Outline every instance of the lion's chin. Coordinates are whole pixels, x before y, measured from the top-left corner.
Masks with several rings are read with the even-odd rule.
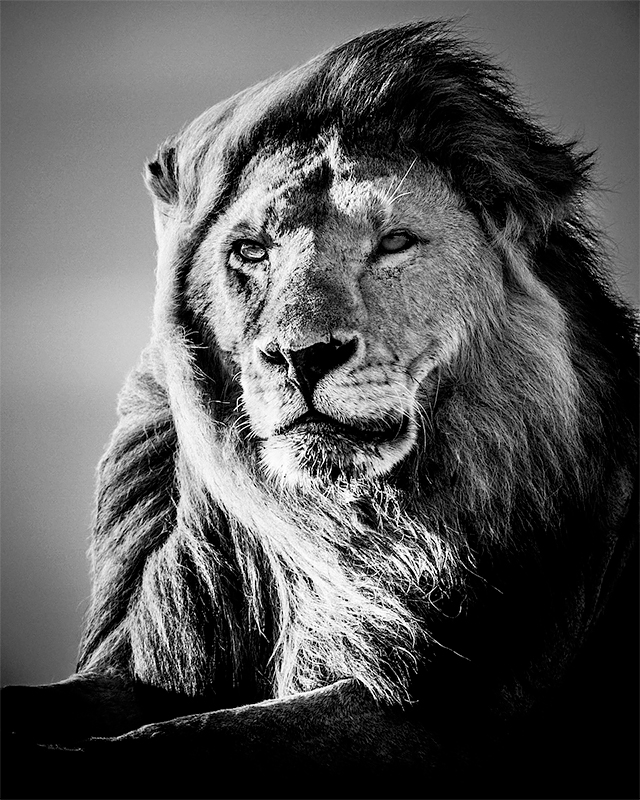
[[[358,433],[346,427],[334,427],[315,422],[292,426],[263,441],[261,448],[261,461],[266,472],[274,479],[293,486],[318,486],[350,483],[373,478],[390,472],[392,468],[408,455],[416,442],[416,425],[407,418],[397,426],[393,436],[380,436],[373,432],[362,431]]]

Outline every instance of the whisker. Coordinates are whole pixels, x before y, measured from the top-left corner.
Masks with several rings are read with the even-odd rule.
[[[393,203],[400,195],[398,194],[403,184],[416,163],[417,161],[417,155],[411,163],[396,187],[395,187],[389,191],[388,195],[385,194],[385,200],[390,203]]]

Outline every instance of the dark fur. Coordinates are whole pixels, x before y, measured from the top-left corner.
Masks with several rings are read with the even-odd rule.
[[[634,544],[632,481],[636,476],[637,371],[632,314],[610,291],[600,245],[582,207],[592,157],[550,137],[518,107],[505,76],[439,24],[423,23],[368,33],[287,74],[248,90],[205,113],[161,150],[147,178],[161,218],[181,214],[187,231],[174,247],[151,346],[122,394],[119,425],[102,462],[94,543],[94,595],[80,654],[79,671],[122,676],[137,682],[141,722],[195,710],[225,708],[355,677],[379,700],[419,702],[404,713],[428,729],[405,762],[393,756],[389,775],[421,776],[419,793],[588,795],[615,785],[615,793],[633,791],[628,751],[601,740],[599,727],[613,724],[594,686],[613,679],[594,643],[609,632],[608,648],[632,636],[619,619],[597,626]],[[257,151],[290,144],[309,145],[327,133],[337,133],[348,152],[408,153],[439,167],[473,213],[503,261],[509,308],[501,322],[486,327],[439,377],[438,399],[415,453],[383,480],[373,481],[347,502],[323,493],[277,492],[261,474],[236,406],[235,370],[185,299],[190,262],[208,226],[233,196],[240,173]],[[554,340],[549,313],[526,281],[529,269],[559,302],[568,330],[568,344]],[[567,374],[553,372],[555,346],[565,356],[578,390],[573,405],[560,387]],[[192,455],[205,447],[213,479],[206,483]],[[182,397],[194,419],[176,430],[175,410]],[[605,758],[602,771],[578,781],[575,763],[586,774],[597,758]],[[238,517],[231,491],[243,491],[249,511]],[[576,697],[586,686],[593,695],[590,715]],[[352,764],[369,763],[366,740]],[[366,766],[357,785],[365,794],[378,788],[365,782]],[[203,791],[197,772],[185,795]],[[262,509],[266,522],[248,522],[250,511]],[[340,796],[345,786],[328,781],[324,789]],[[339,766],[327,755],[324,778]],[[276,783],[259,793],[289,793]],[[568,766],[554,747],[569,747]],[[287,759],[286,742],[272,757]],[[630,729],[614,738],[627,744]]]

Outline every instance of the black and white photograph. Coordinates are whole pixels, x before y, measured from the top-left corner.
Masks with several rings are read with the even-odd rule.
[[[638,577],[639,3],[623,0],[3,0],[1,4],[1,248],[2,798],[636,798],[640,795]]]

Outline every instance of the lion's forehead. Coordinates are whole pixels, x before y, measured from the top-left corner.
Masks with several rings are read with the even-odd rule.
[[[231,211],[231,217],[250,222],[258,230],[271,229],[275,234],[288,233],[301,229],[312,230],[339,225],[351,228],[366,237],[373,236],[402,222],[411,211],[443,211],[456,205],[442,179],[431,170],[408,159],[391,162],[369,156],[347,157],[335,146],[329,146],[321,153],[288,151],[256,156],[244,171]]]
[[[238,210],[250,210],[251,215],[261,227],[274,227],[281,230],[290,231],[300,227],[317,228],[328,219],[340,213],[353,223],[360,223],[374,228],[382,225],[389,211],[384,191],[391,177],[363,176],[344,164],[335,164],[324,158],[277,157],[272,156],[260,159],[253,167],[251,174],[236,202]]]

